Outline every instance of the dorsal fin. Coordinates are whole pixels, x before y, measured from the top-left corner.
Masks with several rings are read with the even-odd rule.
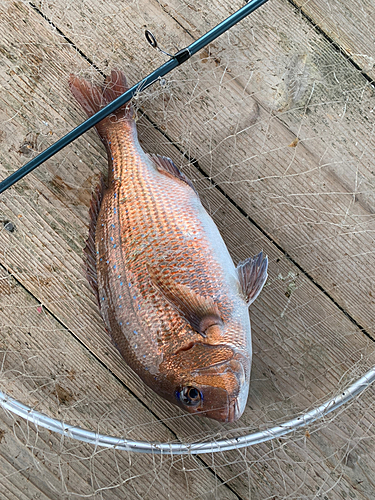
[[[102,174],[97,186],[93,193],[91,200],[89,212],[90,221],[88,237],[86,241],[86,245],[83,251],[86,255],[86,276],[97,298],[99,306],[100,307],[97,278],[96,261],[95,236],[97,220],[101,205],[105,186]]]
[[[171,281],[162,276],[157,271],[149,269],[149,275],[153,284],[162,294],[174,308],[178,310],[195,331],[205,337],[207,329],[215,325],[222,325],[223,323],[218,307],[212,298],[208,298],[204,297],[192,290],[186,285],[172,283]]]
[[[248,305],[250,305],[257,297],[261,291],[267,279],[268,258],[263,256],[263,252],[260,252],[256,257],[249,258],[244,261],[239,263],[237,267],[238,276],[243,295]]]
[[[148,156],[154,163],[157,169],[165,174],[172,176],[184,182],[190,186],[195,192],[198,196],[198,194],[191,180],[182,172],[180,170],[173,162],[170,158],[153,154],[148,154]]]

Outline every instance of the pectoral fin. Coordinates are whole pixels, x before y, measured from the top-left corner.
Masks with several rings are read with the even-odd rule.
[[[263,257],[263,252],[261,252],[256,256],[248,259],[238,264],[237,270],[241,288],[246,302],[249,305],[257,298],[263,287],[268,277],[267,271],[268,265],[268,260],[267,256]]]
[[[212,298],[207,298],[200,295],[185,285],[173,283],[154,272],[150,271],[150,277],[153,284],[162,294],[174,308],[178,310],[195,331],[206,338],[206,330],[213,325],[222,325],[221,315],[217,305]]]

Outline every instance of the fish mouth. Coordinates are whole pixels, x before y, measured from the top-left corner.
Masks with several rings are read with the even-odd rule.
[[[238,380],[240,390],[236,397],[230,399],[227,406],[223,408],[215,410],[210,414],[206,415],[212,418],[221,421],[225,423],[232,423],[238,420],[242,415],[245,409],[247,402],[248,396],[248,392],[249,388],[245,381],[246,380],[244,368],[241,365],[242,371],[235,373]]]
[[[239,419],[242,414],[240,411],[239,403],[237,397],[229,406],[227,416],[225,421],[229,423],[231,423]]]
[[[240,387],[240,391],[236,398],[231,401],[229,405],[227,418],[226,422],[233,422],[239,419],[242,415],[245,409],[247,403],[248,397],[248,391],[249,389],[247,384],[241,384]]]
[[[246,407],[249,389],[249,374],[247,374],[244,365],[236,359],[234,359],[225,363],[235,375],[237,382],[238,392],[235,394],[227,392],[227,404],[219,408],[213,408],[207,411],[206,416],[225,423],[232,423],[238,420],[242,415]]]
[[[209,409],[201,411],[202,414],[207,417],[224,423],[232,423],[238,420],[242,416],[243,410],[238,399],[238,398],[233,399],[228,406],[221,408]]]

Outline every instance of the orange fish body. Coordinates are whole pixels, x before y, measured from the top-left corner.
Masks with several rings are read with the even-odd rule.
[[[96,128],[106,147],[109,161],[109,173],[106,187],[98,188],[91,205],[91,226],[86,248],[89,280],[96,291],[102,316],[113,340],[127,363],[156,393],[192,413],[199,413],[219,421],[230,422],[239,418],[244,410],[248,396],[251,362],[251,334],[248,306],[258,295],[267,277],[267,259],[260,254],[235,266],[215,224],[205,210],[192,184],[168,158],[146,154],[139,145],[132,107],[128,105],[99,123]],[[72,92],[89,116],[127,90],[126,80],[122,72],[113,71],[102,89],[72,75],[70,82]]]

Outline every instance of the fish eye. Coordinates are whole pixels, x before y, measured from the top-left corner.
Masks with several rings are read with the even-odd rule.
[[[183,388],[181,392],[179,393],[180,399],[184,404],[191,406],[195,406],[199,404],[202,398],[202,396],[200,392],[197,388],[190,386],[188,386]]]

